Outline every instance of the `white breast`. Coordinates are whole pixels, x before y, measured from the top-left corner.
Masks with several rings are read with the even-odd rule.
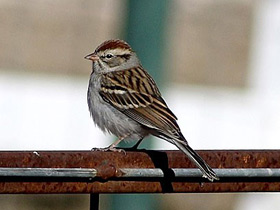
[[[105,132],[112,133],[118,137],[122,137],[128,135],[128,138],[138,140],[142,138],[148,134],[146,132],[140,124],[133,120],[128,117],[119,111],[103,100],[99,93],[100,85],[100,76],[97,74],[92,74],[89,82],[88,95],[88,104],[90,112],[94,122],[99,128]]]

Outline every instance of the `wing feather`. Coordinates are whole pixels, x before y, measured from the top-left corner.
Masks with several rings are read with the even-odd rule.
[[[126,70],[102,74],[100,94],[103,99],[117,109],[129,117],[146,127],[157,130],[159,132],[165,135],[178,138],[180,131],[179,127],[176,121],[176,117],[168,107],[161,95],[154,81],[148,73],[142,68],[135,68]]]

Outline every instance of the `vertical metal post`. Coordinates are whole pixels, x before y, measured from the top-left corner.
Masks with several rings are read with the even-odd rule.
[[[152,0],[154,1],[146,0],[139,1],[137,0],[129,0],[127,6],[127,17],[124,36],[126,40],[136,52],[143,66],[151,75],[155,80],[158,86],[161,86],[164,81],[164,64],[163,59],[164,59],[166,43],[165,38],[166,25],[167,19],[168,7],[170,3],[168,0]],[[146,139],[140,144],[139,148],[148,148],[152,145],[151,141]]]
[[[124,38],[136,52],[143,66],[154,78],[159,86],[164,80],[164,69],[163,60],[165,44],[165,27],[169,1],[167,0],[127,0],[127,16],[124,34]],[[158,208],[157,202],[155,200],[155,196],[151,195],[114,195],[112,198],[112,205],[111,209],[118,210],[126,210],[131,209],[138,210],[143,209],[150,210],[154,210]],[[139,147],[149,148],[151,141],[145,140]],[[120,146],[124,146],[124,144],[120,144]]]
[[[169,1],[165,0],[152,0],[154,1],[146,0],[139,1],[137,0],[128,0],[127,11],[128,13],[126,26],[124,36],[125,40],[129,43],[136,52],[141,61],[143,67],[147,69],[159,85],[164,81],[164,65],[163,61],[165,46],[166,48],[165,33],[166,23]]]
[[[139,1],[137,0],[128,0],[127,3],[127,17],[123,35],[124,38],[131,46],[136,52],[143,66],[152,76],[155,80],[158,86],[161,86],[164,81],[164,65],[163,58],[165,54],[165,49],[166,45],[165,38],[165,32],[167,16],[169,1],[165,0],[152,0],[154,1],[146,0]],[[151,145],[151,141],[144,140],[140,145],[140,147],[147,148]],[[135,142],[128,143],[126,142],[122,142],[118,145],[121,147],[125,147],[128,145],[133,146]]]
[[[94,193],[90,194],[90,210],[98,210],[99,208],[99,193]]]

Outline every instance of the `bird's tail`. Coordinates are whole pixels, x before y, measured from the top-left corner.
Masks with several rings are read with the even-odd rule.
[[[219,180],[218,176],[216,174],[210,166],[187,144],[184,144],[175,140],[172,142],[183,152],[192,160],[202,172],[204,177],[211,181],[212,182],[215,180]]]

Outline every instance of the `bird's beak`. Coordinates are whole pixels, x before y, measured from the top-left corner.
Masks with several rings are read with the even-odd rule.
[[[100,58],[94,53],[92,53],[88,55],[83,58],[93,61],[96,61]]]

